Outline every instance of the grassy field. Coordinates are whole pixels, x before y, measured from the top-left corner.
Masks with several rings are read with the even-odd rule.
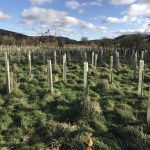
[[[143,97],[137,95],[138,85],[138,69],[137,72],[137,79],[133,80],[134,68],[133,57],[129,56],[124,57],[120,56],[120,66],[117,70],[115,66],[115,58],[114,60],[113,77],[114,79],[112,83],[109,82],[110,64],[108,55],[103,62],[98,54],[97,68],[93,69],[91,66],[91,53],[87,53],[89,65],[88,78],[88,90],[89,96],[85,99],[83,96],[83,77],[84,72],[83,59],[81,55],[73,53],[67,56],[67,80],[65,84],[62,79],[62,59],[61,55],[57,55],[58,68],[53,68],[53,78],[54,90],[53,94],[50,94],[48,86],[48,73],[46,60],[51,59],[54,66],[54,62],[53,53],[45,54],[45,56],[37,53],[32,53],[32,77],[29,78],[28,60],[26,54],[21,54],[19,61],[15,54],[9,56],[11,77],[11,93],[7,94],[6,84],[5,65],[4,55],[0,54],[0,149],[7,150],[13,149],[14,150],[82,150],[87,149],[89,140],[93,141],[92,150],[119,150],[123,149],[136,150],[146,150],[150,149],[150,128],[147,123],[146,119],[147,113],[150,76],[150,59],[145,59],[144,72],[144,83],[143,87],[144,95]]]

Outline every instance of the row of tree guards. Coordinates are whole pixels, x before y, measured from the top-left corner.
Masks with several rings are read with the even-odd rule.
[[[143,91],[144,73],[144,51],[142,51],[139,65],[138,87],[138,91],[137,92],[139,96],[143,96]],[[83,95],[85,99],[88,97],[88,69],[87,54],[88,53],[84,52],[84,80],[83,84],[84,82],[83,88],[84,86],[84,93]],[[11,93],[11,81],[10,76],[9,61],[8,57],[7,52],[4,53],[5,61],[6,78],[7,88],[7,92],[10,93]],[[51,60],[47,60],[48,72],[48,84],[50,93],[53,94],[54,91],[53,84],[52,65]],[[67,78],[66,80],[67,74],[67,60],[66,53],[64,53],[63,56],[63,82],[67,82]],[[96,69],[97,67],[98,54],[93,51],[92,54],[91,59],[91,65],[93,69]],[[109,80],[111,84],[113,81],[113,75],[114,61],[114,57],[112,54],[110,57],[110,75]],[[138,78],[136,77],[138,66],[138,53],[134,51],[134,79]],[[29,74],[29,78],[31,78],[32,74],[32,66],[31,53],[32,52],[28,51],[28,58]],[[115,67],[118,69],[120,67],[120,63],[119,52],[117,51],[115,51]],[[148,111],[147,116],[147,120],[150,124],[150,93],[149,95]],[[57,54],[55,50],[54,53],[54,68],[57,68]],[[104,54],[102,51],[100,57]],[[18,59],[20,59],[19,55],[17,55],[18,57]]]
[[[144,96],[143,95],[143,88],[144,70],[144,51],[142,51],[141,54],[141,58],[139,68],[139,74],[138,91],[138,95]],[[6,75],[8,83],[8,85],[10,85],[10,77],[9,72],[10,74],[9,67],[9,61],[8,57],[7,52],[4,53],[6,70]],[[63,56],[63,81],[66,82],[66,77],[67,71],[66,73],[67,67],[66,53],[64,53]],[[114,60],[114,56],[110,56],[110,77],[109,79],[111,84],[113,81],[113,74]],[[93,69],[95,69],[97,68],[97,64],[98,54],[95,54],[95,52],[92,52],[92,63],[91,65]],[[138,66],[137,56],[137,52],[135,52],[134,57],[134,79],[136,79],[137,72]],[[29,74],[30,79],[32,75],[31,57],[31,53],[32,52],[28,51],[28,58]],[[116,55],[115,59],[115,67],[118,69],[120,65],[119,52],[116,51],[115,54]],[[48,60],[48,72],[52,79],[52,73],[51,60]],[[54,67],[56,70],[57,66],[57,62],[56,51],[54,51]],[[85,56],[84,63],[86,63],[86,68],[88,68],[87,55],[88,54],[84,53],[84,58]],[[10,91],[10,87],[11,86],[7,86],[9,90],[8,91]],[[85,74],[84,77],[86,77]],[[51,85],[50,87],[52,87]],[[11,92],[7,92],[9,93]],[[85,82],[85,79],[84,80]]]
[[[87,52],[88,54],[94,52],[95,52],[97,56],[95,56],[95,60],[96,62],[96,57],[100,60],[101,60],[105,57],[108,57],[113,54],[116,50],[117,49],[111,48],[97,49],[83,48],[85,49],[77,48],[71,48],[63,49],[65,48],[60,48],[52,49],[54,48],[46,49],[39,49],[36,47],[29,47],[17,48],[17,47],[13,49],[13,47],[11,48],[12,47],[6,48],[8,47],[1,48],[1,45],[0,48],[0,54],[4,55],[2,54],[5,52],[7,52],[10,60],[13,55],[17,55],[18,61],[18,62],[20,61],[20,57],[25,54],[25,55],[30,51],[33,58],[31,59],[34,60],[34,56],[39,54],[39,55],[43,56],[43,62],[45,57],[46,59],[44,60],[48,60],[49,55],[53,55],[51,54],[56,51],[57,53],[58,58],[59,58],[63,55],[62,54],[66,53],[68,58],[71,54],[75,54],[77,56],[79,53],[82,54]],[[123,48],[118,50],[119,53],[118,54],[121,59],[121,57],[123,58],[134,57],[135,51],[137,54],[138,59],[142,54],[143,51],[145,53],[143,53],[145,60],[148,59],[149,59],[150,54],[150,50],[146,50],[142,51],[137,50],[137,51],[129,49],[123,49]],[[105,60],[104,58],[103,63]],[[85,58],[89,59],[86,57],[85,57]],[[82,57],[84,57],[83,55]],[[84,61],[86,61],[85,59]]]

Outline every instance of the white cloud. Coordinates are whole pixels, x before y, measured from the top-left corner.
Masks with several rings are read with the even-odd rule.
[[[128,16],[124,16],[123,18],[109,17],[105,18],[104,21],[104,22],[109,23],[124,23],[128,22]]]
[[[139,2],[143,3],[150,4],[150,1],[148,0],[142,0]]]
[[[147,3],[136,3],[138,4],[133,4],[129,7],[128,12],[129,15],[140,16],[145,16],[150,15],[150,2],[149,4]]]
[[[30,0],[30,2],[34,5],[41,5],[45,3],[50,3],[54,0]]]
[[[150,14],[150,0],[111,0],[111,3],[116,4],[116,5],[128,3],[128,4],[131,3],[127,9],[128,10],[125,10],[120,13],[122,15],[126,15],[122,18],[112,17],[108,17],[104,19],[104,22],[113,23],[127,23],[134,22],[141,23],[141,21],[145,20],[145,17],[148,17]]]
[[[90,0],[90,2],[83,2],[83,3],[76,0],[68,0],[68,2],[67,0],[65,4],[66,6],[67,7],[73,10],[77,10],[79,13],[83,13],[84,12],[86,7],[95,6],[100,6],[102,4],[102,0]]]
[[[29,9],[24,9],[23,13],[22,14],[22,15],[24,19],[22,20],[26,22],[24,23],[31,24],[37,22],[42,22],[44,24],[52,26],[52,25],[56,26],[54,25],[61,27],[75,25],[79,22],[79,20],[73,17],[67,16],[67,13],[65,12],[57,11],[52,9],[48,9],[36,7],[32,7]]]
[[[66,4],[66,6],[74,10],[80,8],[81,7],[80,3],[74,0],[70,0],[72,1],[67,1]]]
[[[150,25],[150,20],[148,17],[146,20],[145,18],[145,22],[143,19],[143,22],[139,28],[135,28],[137,27],[130,29],[131,28],[125,29],[120,29],[115,31],[111,31],[107,34],[109,34],[109,36],[114,37],[121,36],[119,35],[132,34],[149,34],[150,32],[150,28],[148,28],[149,23]]]
[[[107,34],[107,37],[112,38],[114,38],[122,35],[135,34],[148,34],[148,32],[143,29],[119,29],[121,30],[111,31]]]
[[[90,0],[92,1],[83,3],[83,6],[95,6],[93,5],[97,6],[101,6],[102,4],[102,0]]]
[[[115,34],[117,36],[129,34],[148,34],[148,31],[144,30],[146,29],[140,28],[138,29],[122,29],[117,31],[113,31],[112,34]]]
[[[94,24],[83,21],[82,20],[81,25],[82,27],[88,29],[95,31],[106,31],[108,29],[106,27],[102,26],[95,26]]]
[[[73,10],[77,10],[79,13],[83,13],[84,9],[83,10],[83,5],[78,2],[79,1],[72,0],[70,1],[68,1],[65,3],[66,7],[67,7]]]
[[[137,0],[111,0],[111,4],[118,5],[131,4],[135,2]]]
[[[36,7],[32,7],[28,9],[24,9],[23,13],[22,14],[23,18],[22,22],[26,24],[32,26],[30,25],[34,26],[34,24],[40,26],[45,26],[51,30],[60,31],[67,31],[69,32],[76,29],[77,28],[81,28],[80,31],[86,29],[94,31],[100,31],[102,32],[106,30],[106,27],[102,26],[98,26],[86,21],[78,19],[74,17],[68,15],[66,12],[58,11],[52,9],[48,9]]]
[[[0,20],[7,20],[11,19],[11,16],[8,15],[1,11],[0,12]]]
[[[137,17],[126,16],[128,15],[124,16],[123,18],[109,17],[106,18],[102,21],[105,23],[111,23],[115,24],[124,23],[137,22],[141,19]]]
[[[142,25],[142,27],[145,31],[150,32],[150,19],[148,18],[147,18]]]

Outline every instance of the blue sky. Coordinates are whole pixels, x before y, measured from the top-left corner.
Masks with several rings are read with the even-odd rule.
[[[99,39],[105,37],[113,38],[123,34],[142,33],[149,33],[149,29],[147,27],[150,22],[150,0],[7,0],[3,1],[0,1],[0,28],[18,32],[28,35],[40,35],[49,29],[49,33],[48,34],[60,36],[65,36],[73,39],[80,40],[84,36],[88,37],[88,39]]]

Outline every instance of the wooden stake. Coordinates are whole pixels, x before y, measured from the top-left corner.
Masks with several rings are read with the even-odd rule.
[[[147,116],[147,122],[149,126],[150,124],[150,86],[149,89],[149,94],[148,99],[148,103]]]
[[[113,56],[111,56],[110,59],[110,81],[112,84],[113,80]]]
[[[54,67],[56,70],[57,66],[57,60],[56,57],[57,59],[56,52],[56,51],[54,51]]]
[[[17,48],[17,55],[18,63],[20,63],[20,50],[21,49]]]
[[[144,60],[144,51],[142,51],[141,54],[141,60]]]
[[[49,89],[51,93],[52,95],[53,93],[53,84],[52,73],[52,69],[51,60],[48,60],[48,77]]]
[[[29,71],[29,76],[31,79],[31,54],[29,50],[28,55],[28,59]]]
[[[92,69],[94,66],[94,52],[92,52]]]
[[[119,52],[116,51],[116,63],[117,69],[120,65],[119,56]]]
[[[140,65],[139,72],[139,76],[138,89],[138,94],[139,96],[143,96],[143,77],[144,65],[144,61],[142,60],[140,60]]]
[[[134,57],[134,79],[136,79],[137,66],[137,52],[135,52]]]
[[[95,71],[97,67],[97,64],[98,54],[95,54]]]
[[[63,56],[63,81],[66,82],[66,52]]]
[[[84,62],[84,97],[87,98],[88,94],[88,62]]]
[[[10,73],[9,64],[9,60],[7,60],[9,59],[5,60],[6,66],[6,74],[7,88],[7,93],[9,94],[11,92],[10,81]]]
[[[103,58],[104,52],[102,48],[100,52],[101,63],[103,63]]]
[[[84,52],[84,60],[86,63],[87,59],[87,54],[88,53]]]

